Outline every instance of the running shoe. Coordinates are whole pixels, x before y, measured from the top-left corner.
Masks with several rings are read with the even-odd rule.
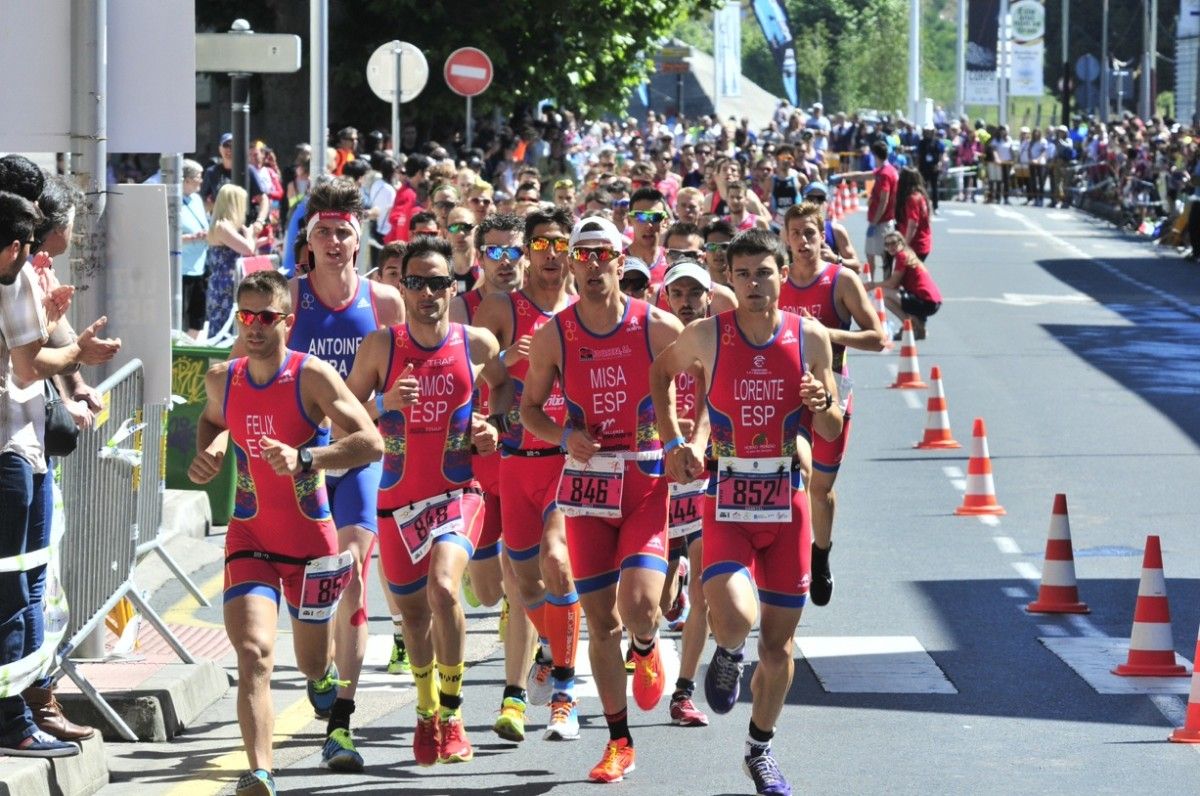
[[[510,605],[507,596],[503,596],[501,602],[501,607],[498,625],[498,637],[502,642],[505,638],[510,615]]]
[[[338,686],[349,686],[349,681],[338,680],[338,671],[335,663],[331,661],[325,674],[320,680],[308,681],[306,691],[308,699],[317,717],[327,719],[337,697]]]
[[[635,670],[633,674],[633,694],[638,707],[645,711],[653,710],[659,702],[664,692],[665,682],[665,674],[657,642],[648,655],[640,655],[635,650],[633,657],[635,664]]]
[[[322,750],[322,758],[321,765],[333,771],[353,773],[361,772],[364,766],[363,759],[356,749],[349,729],[335,728],[328,736]]]
[[[462,587],[463,595],[467,603],[472,607],[480,607],[481,603],[473,589],[469,571],[464,571],[462,577]]]
[[[791,796],[792,789],[784,777],[769,750],[764,753],[744,758],[743,767],[746,773],[754,782],[757,794],[764,796]]]
[[[725,714],[731,711],[738,699],[740,688],[740,681],[744,666],[742,653],[729,653],[718,645],[709,664],[705,678],[705,695],[710,708],[719,714]]]
[[[675,632],[681,631],[690,614],[690,602],[685,584],[680,583],[676,597],[670,608],[663,616],[667,621],[668,630]]]
[[[548,704],[553,693],[552,662],[548,657],[544,646],[539,645],[527,676],[526,690],[529,704],[538,706]]]
[[[440,729],[439,717],[436,713],[426,716],[418,714],[418,719],[413,738],[413,746],[414,760],[418,765],[427,767],[432,766],[439,761]]]
[[[525,738],[525,723],[526,703],[517,697],[508,697],[503,699],[501,711],[493,726],[493,731],[503,739],[516,742],[522,742]]]
[[[623,738],[616,741],[611,740],[607,743],[602,759],[589,773],[589,779],[594,782],[605,783],[621,782],[625,775],[635,769],[635,751],[628,739]]]
[[[461,716],[456,715],[442,716],[441,725],[441,731],[438,746],[438,763],[451,763],[466,762],[473,759],[473,749],[467,737],[462,724]]]
[[[834,586],[834,578],[830,570],[829,559],[831,548],[822,549],[813,541],[811,548],[811,564],[812,578],[809,595],[813,603],[818,606],[826,606],[830,601]]]
[[[394,636],[394,642],[390,660],[387,667],[388,674],[411,674],[411,665],[406,648],[405,644],[402,638],[398,636]]]
[[[671,698],[669,711],[672,723],[679,726],[690,727],[707,726],[709,722],[707,715],[696,707],[690,695],[684,694]]]
[[[635,670],[636,666],[633,657],[633,653],[632,644],[626,649],[625,660],[625,669],[628,674],[632,674]]]
[[[277,792],[272,773],[259,769],[242,775],[238,780],[235,787],[235,796],[275,796]]]
[[[576,701],[566,694],[557,692],[551,702],[551,716],[542,738],[549,741],[556,741],[579,740],[580,728]]]

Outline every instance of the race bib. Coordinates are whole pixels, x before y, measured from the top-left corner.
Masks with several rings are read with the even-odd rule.
[[[789,522],[791,518],[791,459],[786,457],[750,458],[720,457],[718,467],[716,519],[720,521],[751,523],[768,523]]]
[[[343,589],[349,581],[354,560],[351,552],[347,551],[337,555],[326,556],[309,561],[304,570],[304,579],[298,615],[299,619],[306,621],[319,621],[329,619],[336,610]]]
[[[704,495],[708,485],[708,479],[707,477],[684,484],[669,483],[669,539],[679,538],[700,531],[702,527],[702,514]]]
[[[624,460],[620,457],[597,454],[585,463],[568,456],[564,465],[556,497],[558,508],[568,517],[588,516],[619,519],[621,515],[621,503],[623,486]]]
[[[450,533],[464,534],[464,525],[461,490],[456,490],[447,495],[436,496],[396,510],[393,514],[399,528],[400,535],[413,563],[417,563],[427,555],[435,538]]]

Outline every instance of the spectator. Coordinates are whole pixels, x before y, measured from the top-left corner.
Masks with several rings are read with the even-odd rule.
[[[200,164],[194,160],[184,159],[182,170],[182,200],[179,215],[179,222],[183,243],[181,261],[183,312],[184,329],[191,338],[197,338],[204,325],[206,310],[206,293],[204,273],[208,246],[207,241],[209,222],[199,192],[203,174]]]
[[[916,154],[917,169],[927,188],[929,196],[932,202],[932,209],[934,213],[938,213],[939,193],[939,182],[942,162],[945,154],[945,145],[932,124],[927,124],[924,128],[921,137],[916,146]]]
[[[866,284],[865,288],[870,291],[877,287],[883,288],[886,306],[901,320],[911,320],[915,339],[925,340],[927,319],[939,310],[942,300],[940,290],[920,259],[904,241],[903,237],[896,231],[885,234],[884,246],[893,258],[893,270],[889,278],[882,282]],[[900,340],[902,334],[898,331],[893,340]]]
[[[333,163],[333,175],[341,176],[346,164],[355,159],[359,138],[357,129],[353,127],[345,127],[338,131],[338,140]]]
[[[236,264],[239,257],[252,256],[255,252],[254,232],[240,223],[245,216],[247,192],[239,186],[228,183],[219,190],[213,212],[211,226],[207,237],[208,245],[205,264],[207,336],[211,340],[218,336],[232,313],[236,275]]]
[[[897,229],[903,237],[905,244],[911,248],[922,261],[926,261],[930,255],[932,242],[930,203],[922,175],[913,167],[906,167],[900,171],[896,195],[896,209]]]
[[[234,181],[232,172],[233,162],[233,137],[231,133],[224,133],[219,141],[220,160],[208,167],[205,171],[200,194],[207,210],[211,213],[219,190],[223,185]],[[258,224],[254,232],[255,238],[266,225],[269,217],[269,198],[256,179],[250,179],[249,184],[249,201],[246,209],[254,212],[253,216],[248,215],[239,223],[250,225]],[[241,185],[244,180],[238,180],[236,184]]]
[[[408,226],[410,217],[420,210],[418,198],[418,189],[426,182],[426,172],[431,164],[427,155],[413,154],[405,160],[403,173],[396,191],[396,196],[387,218],[389,233],[384,237],[385,242],[408,241]]]

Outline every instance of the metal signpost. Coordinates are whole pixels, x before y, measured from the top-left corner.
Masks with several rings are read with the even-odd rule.
[[[444,65],[443,76],[449,88],[458,95],[465,97],[466,103],[465,139],[467,149],[473,146],[473,127],[472,98],[484,92],[491,84],[493,77],[493,64],[485,52],[473,47],[462,47],[450,54]]]
[[[366,72],[369,86],[377,97],[392,104],[392,148],[398,160],[400,155],[401,133],[400,105],[416,98],[424,88],[428,79],[428,63],[423,52],[413,44],[397,40],[393,40],[382,45],[375,50],[368,61]]]

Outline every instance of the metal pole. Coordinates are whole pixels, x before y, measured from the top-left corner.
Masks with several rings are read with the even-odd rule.
[[[327,164],[328,122],[328,0],[309,0],[310,10],[310,117],[309,135],[312,151],[309,174],[312,180],[325,173]]]
[[[232,181],[249,191],[251,178],[248,161],[248,154],[250,138],[249,131],[250,102],[249,95],[249,73],[231,73],[231,112],[233,143]]]
[[[1070,110],[1071,84],[1072,74],[1069,53],[1069,12],[1070,0],[1062,0],[1062,29],[1061,33],[1062,47],[1062,81],[1063,85],[1062,100],[1062,125],[1070,125]]]
[[[465,143],[467,150],[473,147],[473,127],[472,104],[472,96],[466,97]]]
[[[956,78],[957,100],[957,116],[962,117],[966,116],[966,86],[965,49],[967,9],[967,0],[958,0],[956,47]]]
[[[920,0],[909,0],[909,27],[908,46],[909,50],[908,73],[908,108],[909,118],[914,124],[918,122],[920,99]]]
[[[1008,92],[1010,36],[1009,23],[1009,0],[1001,0],[999,22],[998,55],[999,117],[999,125],[1008,125]]]
[[[1149,65],[1150,117],[1155,114],[1157,98],[1157,52],[1158,0],[1150,0],[1150,27],[1149,48]]]
[[[169,229],[169,256],[172,299],[172,327],[184,331],[182,316],[182,279],[181,272],[182,236],[179,221],[182,199],[182,154],[162,154],[160,161],[160,166],[162,173],[162,182],[167,190],[167,202]]]
[[[1139,88],[1138,115],[1145,120],[1149,120],[1151,106],[1150,84],[1150,75],[1152,59],[1150,52],[1150,15],[1149,0],[1142,1],[1143,32],[1142,64]]]
[[[1110,77],[1112,66],[1110,59],[1108,46],[1109,36],[1109,0],[1102,0],[1102,26],[1101,47],[1102,51],[1101,58],[1102,67],[1101,78],[1101,92],[1100,119],[1103,123],[1108,121],[1111,88]]]
[[[391,108],[392,140],[393,150],[397,159],[399,159],[401,136],[401,124],[402,64],[403,51],[400,46],[399,40],[393,42],[394,48],[394,93]]]
[[[107,164],[107,0],[71,0],[71,30],[72,42],[71,171],[86,197],[75,222],[75,238],[71,260],[71,282],[78,288],[73,301],[73,316],[77,328],[83,328],[79,322],[89,323],[104,313],[106,281],[106,233],[104,215],[106,200]]]

